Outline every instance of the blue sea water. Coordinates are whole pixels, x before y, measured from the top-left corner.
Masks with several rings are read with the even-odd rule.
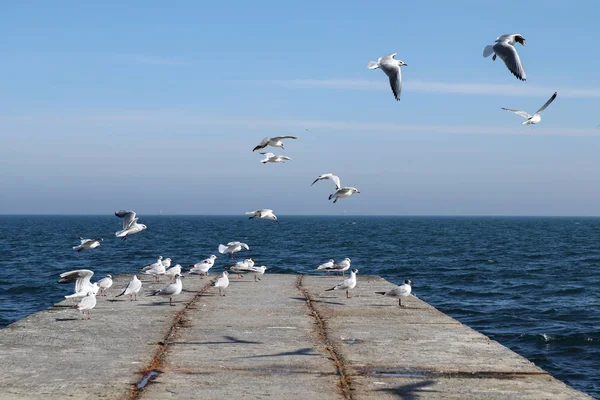
[[[306,217],[280,216],[280,223],[236,217],[188,216],[142,216],[139,220],[150,228],[124,241],[115,238],[114,233],[122,222],[114,216],[0,216],[0,327],[54,304],[71,291],[72,285],[57,285],[58,273],[81,268],[94,269],[96,277],[133,271],[154,261],[158,255],[172,258],[175,264],[189,265],[216,253],[218,244],[238,240],[248,243],[251,250],[240,254],[243,258],[250,257],[280,273],[313,273],[315,267],[331,258],[338,260],[349,256],[361,274],[379,275],[395,283],[411,278],[417,296],[453,317],[509,347],[575,388],[600,399],[600,218],[410,217]],[[79,236],[105,238],[101,248],[76,254],[70,247],[77,245]],[[227,258],[219,257],[213,271],[220,271]]]

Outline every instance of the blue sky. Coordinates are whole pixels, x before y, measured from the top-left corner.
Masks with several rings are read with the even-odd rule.
[[[498,7],[496,2],[468,1],[437,2],[298,2],[288,5],[281,1],[225,2],[100,2],[17,2],[2,5],[0,107],[0,213],[111,213],[121,207],[151,214],[238,214],[258,208],[271,208],[280,214],[524,215],[600,215],[600,114],[600,55],[597,50],[600,4],[596,1],[525,1],[514,7]],[[481,57],[483,48],[501,34],[519,32],[527,39],[527,47],[517,46],[529,80],[520,83],[500,62]],[[385,74],[366,69],[367,62],[394,51],[408,66],[403,69],[404,85],[401,102],[394,101]],[[252,149],[264,136],[299,135],[280,152],[293,158],[290,163],[262,165]],[[362,193],[334,204],[327,202],[331,181],[308,186],[319,173],[336,172],[344,185],[357,187]],[[500,106],[535,112],[557,90],[558,98],[543,114],[543,122],[533,127],[522,126],[520,117],[501,110]]]

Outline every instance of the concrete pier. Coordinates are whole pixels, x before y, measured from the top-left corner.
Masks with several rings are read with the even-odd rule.
[[[592,399],[553,378],[524,358],[413,297],[406,299],[404,308],[398,307],[398,301],[373,294],[394,286],[379,277],[362,275],[348,300],[344,292],[324,291],[340,281],[340,277],[267,274],[257,283],[252,276],[239,279],[232,274],[226,296],[219,296],[207,279],[192,276],[184,278],[184,292],[175,299],[175,307],[170,307],[167,299],[141,295],[138,302],[115,296],[130,279],[130,275],[117,277],[107,297],[100,297],[90,320],[80,320],[80,314],[65,301],[15,323],[0,331],[0,391],[2,399],[63,399],[69,397],[86,399],[311,399]],[[144,282],[143,292],[164,287],[166,282]]]

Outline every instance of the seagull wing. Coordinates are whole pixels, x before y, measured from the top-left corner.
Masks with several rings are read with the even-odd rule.
[[[400,66],[396,65],[392,65],[391,63],[385,63],[381,64],[381,68],[386,74],[389,78],[390,85],[394,95],[395,99],[399,101],[401,93],[402,87],[402,83],[401,70]]]
[[[387,55],[386,55],[379,58],[378,60],[378,64],[380,64],[386,62],[394,61],[394,57],[398,54],[396,53],[392,53]]]
[[[61,279],[57,283],[66,283],[75,282],[75,293],[79,292],[85,286],[91,285],[90,280],[94,273],[93,271],[85,269],[75,270],[59,274]]]
[[[297,137],[293,136],[277,136],[272,138],[270,140],[277,141],[284,139],[297,139]]]
[[[551,97],[536,113],[536,115],[539,115],[543,111],[554,101],[557,96],[557,92],[555,92]]]
[[[261,149],[267,146],[268,143],[270,139],[269,137],[265,137],[253,150],[254,151]]]
[[[120,218],[123,218],[123,230],[129,229],[137,220],[136,218],[136,214],[134,211],[126,210],[120,210],[116,212],[115,211],[115,215]]]
[[[526,112],[525,111],[510,109],[502,107],[502,109],[507,111],[512,112],[521,116],[526,119],[530,119],[532,116]]]
[[[503,40],[495,44],[493,47],[494,52],[502,59],[509,70],[519,79],[525,81],[526,79],[526,75],[517,52],[513,45],[509,44],[507,41]]]
[[[336,189],[339,189],[341,187],[340,180],[338,176],[332,173],[330,179],[335,183],[336,187]]]

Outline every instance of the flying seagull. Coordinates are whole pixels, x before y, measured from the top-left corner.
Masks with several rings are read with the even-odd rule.
[[[245,215],[250,215],[249,219],[253,219],[254,217],[273,220],[278,223],[278,220],[271,209],[261,209],[250,212],[246,212]]]
[[[138,219],[134,211],[126,210],[120,210],[114,213],[118,218],[123,218],[123,229],[120,231],[118,231],[114,234],[118,237],[122,237],[123,240],[126,240],[127,236],[140,232],[145,229],[147,229],[146,225],[137,223]]]
[[[79,246],[75,246],[72,248],[78,252],[80,252],[86,250],[90,250],[101,246],[100,242],[104,241],[103,240],[102,238],[92,239],[85,239],[81,237],[79,238],[81,242]]]
[[[405,280],[403,285],[398,286],[388,291],[384,292],[374,292],[378,294],[391,297],[398,298],[399,302],[399,306],[402,307],[401,301],[402,297],[408,297],[411,293],[412,289],[411,284],[412,286],[412,281],[408,280]]]
[[[297,137],[293,136],[277,136],[272,138],[266,137],[252,150],[254,151],[265,148],[265,147],[270,146],[275,147],[279,147],[284,150],[284,146],[282,140],[285,139],[297,139]]]
[[[557,96],[557,92],[555,92],[547,102],[532,116],[525,111],[510,109],[502,107],[502,109],[520,115],[527,120],[521,124],[528,125],[535,124],[541,122],[541,113],[554,101]]]
[[[335,185],[337,190],[341,187],[340,180],[338,176],[332,173],[325,173],[327,174],[322,174],[317,177],[312,183],[311,186],[313,185],[320,180],[324,180],[329,179],[333,181]]]
[[[520,80],[525,81],[526,79],[526,75],[519,56],[514,46],[516,43],[520,43],[521,45],[526,46],[525,39],[521,34],[506,34],[498,37],[495,41],[495,45],[489,45],[484,48],[483,55],[484,57],[488,57],[493,53],[495,54],[492,58],[495,62],[496,56],[500,57],[512,74]]]
[[[230,242],[226,245],[220,244],[218,248],[218,250],[221,254],[230,253],[232,258],[235,258],[234,253],[241,251],[242,249],[249,250],[249,246],[245,243],[244,243],[237,241],[233,241],[235,242]]]
[[[377,62],[371,61],[367,64],[368,69],[375,69],[379,68],[389,77],[391,89],[392,89],[395,98],[398,102],[400,98],[402,86],[401,66],[407,66],[407,64],[400,60],[395,60],[394,58],[397,53],[393,53],[379,58]]]
[[[329,200],[334,199],[333,203],[336,203],[339,198],[344,198],[349,197],[355,193],[360,193],[356,188],[350,187],[343,187],[341,188],[340,188],[334,193],[329,196]]]
[[[65,272],[60,274],[60,279],[57,283],[70,283],[74,282],[75,286],[74,293],[64,297],[68,299],[73,298],[85,297],[89,291],[93,292],[94,296],[98,291],[99,287],[97,283],[92,284],[90,281],[94,273],[93,271],[86,269],[81,269]]]
[[[270,152],[266,152],[268,153],[259,153],[265,156],[265,158],[259,161],[264,164],[271,162],[269,163],[276,163],[283,162],[291,160],[291,158],[287,156],[276,155]]]

